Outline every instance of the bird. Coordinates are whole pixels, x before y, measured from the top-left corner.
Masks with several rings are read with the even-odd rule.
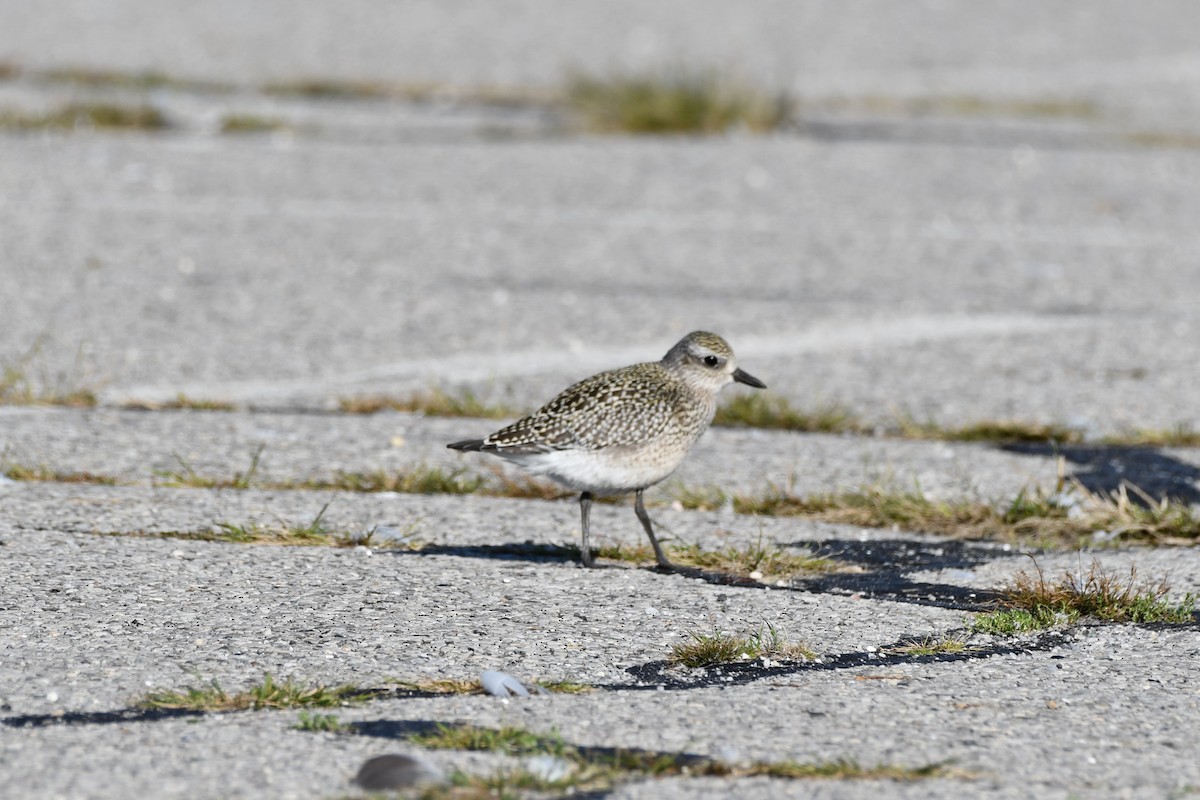
[[[650,540],[658,567],[666,572],[678,569],[664,554],[644,505],[643,491],[670,476],[711,423],[716,410],[716,396],[723,387],[734,382],[765,390],[766,384],[738,367],[733,350],[721,336],[705,331],[693,331],[676,343],[660,361],[642,363],[602,372],[572,385],[534,412],[482,439],[459,440],[446,446],[461,452],[481,452],[498,456],[535,475],[547,477],[579,493],[582,523],[581,561],[584,567],[595,567],[589,543],[590,508],[594,497],[635,494],[635,513]]]

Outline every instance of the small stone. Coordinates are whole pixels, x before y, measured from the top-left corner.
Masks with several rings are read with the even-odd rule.
[[[505,673],[497,671],[486,671],[481,674],[480,680],[482,688],[490,695],[505,698],[512,696],[528,697],[530,693],[522,683],[515,678]]]
[[[369,791],[381,791],[414,787],[443,781],[444,777],[440,770],[423,760],[409,755],[389,754],[368,759],[359,770],[354,780],[360,787]]]
[[[563,780],[570,776],[575,770],[574,764],[566,759],[549,755],[529,757],[524,764],[526,770],[533,775],[545,782],[555,782]]]

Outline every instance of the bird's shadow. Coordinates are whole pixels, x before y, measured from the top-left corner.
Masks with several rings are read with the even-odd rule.
[[[1108,496],[1124,487],[1134,487],[1157,501],[1166,498],[1189,504],[1200,504],[1200,467],[1180,460],[1153,447],[1086,445],[1057,445],[1046,443],[1013,443],[998,446],[1003,450],[1014,453],[1044,457],[1062,456],[1072,467],[1069,471],[1069,476],[1090,492]],[[1146,502],[1137,491],[1128,495],[1135,502]]]
[[[910,573],[923,570],[954,569],[968,570],[981,563],[1012,553],[1001,545],[955,541],[924,541],[912,539],[869,541],[834,539],[821,541],[795,541],[784,546],[803,550],[834,562],[839,568],[832,571],[799,576],[783,583],[767,583],[728,572],[681,566],[668,570],[653,564],[639,565],[633,568],[654,572],[680,575],[715,585],[757,589],[850,595],[958,610],[980,610],[989,608],[998,596],[996,592],[944,583],[915,581],[908,577]],[[492,545],[427,545],[419,550],[397,550],[389,552],[407,556],[447,555],[457,557],[494,559],[544,564],[558,562],[578,562],[580,552],[576,547],[526,542]],[[600,569],[630,569],[615,563],[602,564]]]

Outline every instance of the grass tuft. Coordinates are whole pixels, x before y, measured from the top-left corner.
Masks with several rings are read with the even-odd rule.
[[[1149,447],[1200,447],[1200,432],[1186,424],[1180,424],[1171,428],[1165,429],[1139,429],[1123,434],[1106,437],[1102,441],[1108,445],[1122,446]]]
[[[123,404],[123,408],[130,410],[148,411],[169,410],[194,410],[227,412],[236,410],[236,406],[232,402],[210,399],[202,399],[192,398],[180,392],[174,399],[166,401],[131,400]]]
[[[477,680],[444,678],[442,679],[428,679],[416,681],[409,681],[397,679],[390,679],[385,682],[406,690],[438,694],[481,694],[483,691],[481,683]]]
[[[765,627],[747,636],[733,635],[718,631],[711,634],[690,633],[692,641],[675,644],[668,658],[669,663],[691,668],[703,668],[764,658],[787,661],[798,661],[813,660],[818,656],[804,645],[787,642],[769,622]]]
[[[505,726],[499,729],[489,729],[466,725],[439,725],[434,733],[416,734],[410,738],[413,743],[428,749],[442,749],[499,752],[513,756],[540,754],[562,755],[568,747],[558,734],[545,735],[537,734],[522,728]]]
[[[339,733],[347,730],[347,726],[340,722],[336,715],[328,714],[311,714],[306,711],[301,711],[298,716],[298,721],[293,729],[309,732],[318,732]]]
[[[912,781],[938,777],[968,777],[965,773],[949,771],[941,764],[912,768],[889,765],[862,767],[849,759],[810,764],[788,761],[775,763],[757,762],[742,766],[731,765],[719,760],[681,753],[614,748],[582,747],[567,744],[557,733],[539,734],[520,728],[485,729],[467,725],[439,725],[435,733],[410,735],[410,742],[427,748],[498,752],[511,756],[547,755],[562,760],[568,768],[563,776],[555,779],[536,774],[527,768],[503,771],[487,776],[473,776],[457,770],[450,777],[451,786],[436,788],[422,797],[465,799],[526,796],[528,792],[591,792],[604,795],[624,781],[682,775],[736,777],[766,776],[783,779],[820,779]]]
[[[155,474],[162,479],[160,485],[172,488],[227,488],[244,490],[250,487],[258,468],[261,455],[266,446],[261,443],[252,454],[249,466],[245,472],[235,472],[231,478],[221,478],[201,475],[184,459],[176,453],[172,454],[180,465],[180,470],[156,470]]]
[[[785,430],[801,432],[840,433],[865,433],[868,427],[852,412],[839,405],[825,405],[812,412],[804,412],[794,408],[786,398],[775,395],[757,393],[736,396],[718,408],[712,424],[718,426]]]
[[[212,712],[247,710],[321,707],[337,707],[364,701],[372,696],[372,692],[350,685],[331,687],[323,685],[304,685],[289,679],[278,682],[268,672],[262,683],[241,692],[229,695],[216,681],[199,688],[189,686],[182,690],[160,690],[149,693],[136,703],[138,707],[150,709],[173,709]]]
[[[29,367],[43,344],[40,340],[14,362],[0,366],[0,405],[54,405],[81,408],[89,408],[97,405],[98,399],[94,389],[69,385],[65,376],[60,376],[53,386],[37,381],[29,375]],[[0,127],[3,127],[3,115],[0,113]]]
[[[1019,608],[1003,609],[976,615],[970,625],[973,632],[996,635],[1009,635],[1047,629],[1056,626],[1069,624],[1072,620],[1067,614],[1057,612],[1048,607],[1040,607],[1033,611]]]
[[[387,492],[429,494],[471,494],[483,487],[486,479],[481,476],[469,474],[465,467],[449,470],[439,467],[430,467],[421,465],[408,472],[388,472],[382,469],[369,472],[353,472],[339,471],[332,479],[317,479],[271,484],[272,488],[345,491],[356,492]]]
[[[1011,420],[985,420],[959,427],[948,428],[931,421],[919,422],[909,415],[899,415],[897,419],[898,435],[902,438],[910,439],[973,442],[1022,443],[1078,443],[1083,441],[1082,431],[1063,425]]]
[[[252,114],[238,114],[230,113],[222,116],[219,125],[219,131],[224,134],[237,134],[270,133],[292,130],[292,126],[286,121],[276,117],[268,117]]]
[[[371,414],[386,410],[446,417],[469,417],[493,419],[503,419],[519,416],[520,412],[509,407],[485,403],[472,392],[465,390],[456,394],[451,394],[438,388],[399,397],[383,395],[371,395],[341,398],[338,404],[344,413]]]
[[[312,99],[331,99],[376,100],[395,96],[399,91],[398,86],[378,81],[360,81],[311,78],[285,82],[271,83],[262,87],[262,91],[267,94],[281,96],[302,97]]]
[[[965,500],[935,501],[916,488],[906,491],[870,485],[856,490],[799,496],[773,485],[761,493],[728,495],[717,489],[685,489],[677,491],[676,498],[685,508],[712,510],[731,503],[735,513],[808,517],[839,524],[881,528],[894,528],[964,538],[1038,542],[1042,546],[1070,546],[1131,541],[1155,544],[1191,544],[1200,539],[1200,515],[1186,503],[1164,497],[1157,500],[1133,487],[1123,486],[1108,495],[1092,492],[1062,476],[1052,493],[1042,489],[1024,490],[1005,506],[997,508],[985,503]]]
[[[1045,618],[1050,614],[1071,620],[1088,617],[1114,623],[1161,623],[1182,624],[1194,621],[1195,597],[1189,593],[1180,604],[1171,604],[1165,600],[1171,589],[1165,579],[1154,581],[1138,581],[1136,567],[1131,566],[1127,577],[1106,570],[1094,560],[1087,571],[1067,572],[1056,582],[1048,581],[1039,565],[1036,576],[1020,571],[1003,591],[1002,605],[1007,608],[1027,611],[1036,618]]]
[[[152,106],[144,105],[129,106],[110,103],[74,103],[41,113],[26,113],[14,111],[0,111],[0,129],[33,130],[47,129],[74,130],[100,129],[105,130],[161,130],[170,127],[168,120],[162,112]]]
[[[44,466],[30,467],[12,463],[0,464],[0,475],[15,481],[69,483],[99,485],[119,485],[117,478],[85,471],[75,472],[54,470]]]
[[[147,90],[165,88],[204,92],[233,91],[235,87],[217,82],[175,77],[156,71],[124,72],[109,70],[76,67],[31,71],[30,76],[39,81],[58,83],[66,83],[93,88],[111,88]]]
[[[886,648],[885,653],[918,657],[946,654],[956,654],[965,652],[968,647],[967,643],[961,639],[950,637],[940,639],[928,638],[913,641]]]
[[[323,522],[323,517],[330,503],[326,503],[309,523],[302,525],[287,525],[239,524],[224,522],[215,523],[213,529],[188,531],[168,531],[125,533],[112,533],[108,535],[244,544],[262,544],[284,546],[314,546],[347,547],[366,546],[380,548],[414,549],[414,545],[390,540],[377,543],[372,540],[374,530],[363,532],[337,532],[327,527]]]
[[[661,75],[602,78],[578,75],[568,81],[565,91],[566,104],[588,130],[601,133],[666,134],[692,133],[701,134],[721,133],[733,128],[742,128],[754,132],[767,132],[781,128],[790,123],[794,115],[794,104],[787,95],[767,93],[714,73],[676,70]]]

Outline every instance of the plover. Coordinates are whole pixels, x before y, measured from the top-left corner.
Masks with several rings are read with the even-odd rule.
[[[657,540],[643,501],[643,490],[669,477],[712,421],[719,389],[734,381],[758,388],[767,388],[763,382],[737,367],[733,351],[724,339],[710,332],[695,331],[682,338],[659,362],[643,363],[600,373],[573,385],[533,413],[484,438],[449,443],[450,449],[491,453],[516,464],[534,475],[546,476],[581,493],[582,537],[581,558],[585,567],[594,566],[589,543],[589,515],[593,497],[635,493],[635,512],[650,540],[659,567],[674,569]]]

